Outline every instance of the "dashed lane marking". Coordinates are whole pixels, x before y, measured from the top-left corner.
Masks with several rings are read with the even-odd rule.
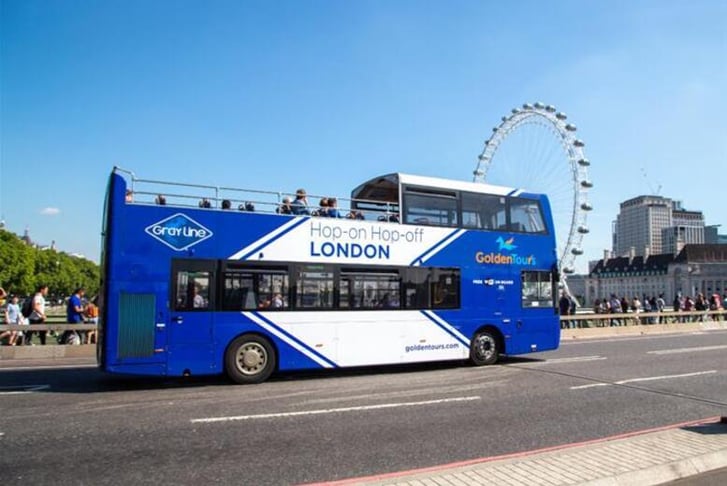
[[[719,350],[727,349],[727,345],[716,345],[712,346],[706,346],[696,347],[682,348],[662,350],[648,351],[647,354],[660,355],[677,354],[693,352],[699,352]]]
[[[50,385],[45,384],[43,385],[22,385],[8,386],[0,387],[0,396],[5,395],[12,395],[32,393],[33,392],[50,389]]]
[[[710,371],[705,371],[690,373],[671,375],[666,375],[650,377],[635,378],[613,382],[608,382],[594,383],[583,385],[570,387],[571,390],[578,390],[591,388],[625,384],[641,382],[654,381],[680,378],[698,376],[702,375],[713,374],[717,372],[716,370],[708,370]]]
[[[575,362],[577,363],[582,362],[605,360],[609,358],[601,356],[594,355],[592,356],[585,356],[562,358],[546,359],[542,361],[533,362],[529,363],[518,363],[517,366],[532,366],[552,364],[570,363]]]
[[[271,413],[266,414],[233,416],[192,419],[190,423],[208,423],[266,419],[297,417],[312,415],[316,415],[362,411],[389,409],[396,408],[434,405],[450,403],[465,402],[480,400],[481,396],[469,396],[467,397],[461,397],[412,402],[387,403],[383,404],[359,406],[291,412]]]

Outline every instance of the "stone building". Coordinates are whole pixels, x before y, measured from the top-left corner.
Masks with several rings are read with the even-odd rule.
[[[637,295],[640,299],[645,295],[649,297],[663,294],[668,306],[672,301],[677,293],[694,296],[700,292],[706,295],[717,293],[724,295],[727,291],[727,244],[687,244],[678,254],[666,253],[647,256],[638,256],[632,251],[630,255],[625,257],[607,258],[597,261],[585,280],[585,305],[592,305],[595,299],[602,298],[615,294],[620,297],[625,296],[630,300]]]

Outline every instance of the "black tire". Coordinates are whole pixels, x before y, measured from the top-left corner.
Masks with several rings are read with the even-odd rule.
[[[499,357],[500,351],[500,345],[497,337],[492,331],[484,330],[477,333],[472,340],[470,348],[470,360],[473,365],[477,366],[490,365],[496,363]]]
[[[263,382],[271,375],[276,368],[277,362],[277,356],[274,348],[268,340],[261,336],[249,334],[237,337],[228,347],[225,356],[225,370],[230,379],[240,384],[250,384]]]

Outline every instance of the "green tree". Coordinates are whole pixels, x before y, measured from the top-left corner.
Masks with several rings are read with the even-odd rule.
[[[16,294],[25,295],[29,294],[32,290],[35,284],[34,268],[35,264],[34,260],[35,256],[34,249],[25,244],[21,239],[12,233],[4,230],[0,230],[0,284],[7,292]]]
[[[23,295],[29,295],[41,284],[48,285],[51,295],[61,298],[68,296],[78,287],[84,287],[90,297],[99,292],[100,270],[98,265],[88,260],[49,249],[43,250],[29,246],[17,236],[4,230],[0,230],[0,283],[6,291]]]

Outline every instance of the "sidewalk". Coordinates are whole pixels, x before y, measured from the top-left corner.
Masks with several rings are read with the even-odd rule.
[[[660,484],[717,469],[727,467],[727,416],[694,423],[689,423],[582,443],[506,456],[481,459],[411,471],[325,483],[320,483],[326,485],[457,486],[486,485],[557,485],[582,484],[603,486]]]

